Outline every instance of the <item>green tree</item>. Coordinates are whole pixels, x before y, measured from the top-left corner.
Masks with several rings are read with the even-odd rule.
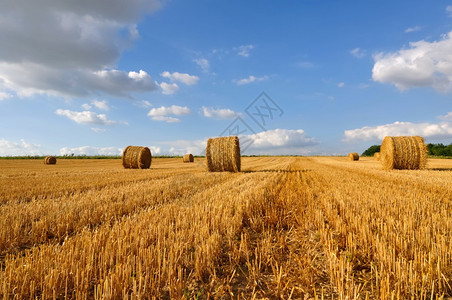
[[[380,152],[380,145],[373,145],[368,148],[368,149],[363,152],[361,156],[373,156],[375,152]]]

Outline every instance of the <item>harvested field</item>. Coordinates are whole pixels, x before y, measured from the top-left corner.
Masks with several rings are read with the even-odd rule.
[[[381,163],[373,158],[363,157],[353,163],[342,157],[242,157],[240,173],[208,172],[202,164],[183,164],[179,159],[153,159],[151,169],[123,169],[121,160],[60,160],[52,169],[37,160],[0,160],[0,297],[5,298],[95,298],[120,299],[124,298],[205,299],[209,298],[230,299],[270,298],[315,299],[411,299],[452,297],[452,160],[430,158],[425,170],[382,170]]]

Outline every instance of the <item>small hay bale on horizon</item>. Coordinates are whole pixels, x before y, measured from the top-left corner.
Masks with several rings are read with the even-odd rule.
[[[55,165],[56,163],[56,158],[53,156],[46,156],[44,159],[44,164],[49,165]]]
[[[122,159],[122,164],[124,168],[131,169],[149,169],[152,161],[152,155],[150,150],[148,147],[136,146],[127,146],[123,152]]]
[[[207,142],[206,152],[207,166],[209,172],[221,172],[225,171],[234,172],[240,172],[241,166],[240,145],[238,136],[231,136],[229,137],[209,138]]]
[[[353,153],[349,153],[348,155],[348,159],[352,161],[358,161],[359,159],[359,154],[355,152]]]
[[[418,136],[394,136],[396,137],[386,136],[383,141],[381,146],[380,153],[381,154],[380,159],[383,169],[387,170],[398,169],[416,170],[425,168],[427,160],[427,148],[422,137]]]
[[[374,157],[376,160],[380,160],[381,155],[380,152],[376,152],[374,153]]]
[[[189,163],[194,162],[194,158],[192,154],[185,154],[183,157],[183,162],[185,163]]]

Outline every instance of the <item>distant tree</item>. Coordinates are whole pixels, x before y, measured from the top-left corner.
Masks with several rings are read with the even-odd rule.
[[[447,146],[441,143],[435,144],[430,143],[428,144],[427,145],[428,155],[439,156],[452,156],[452,143],[448,145]]]
[[[361,156],[373,156],[375,152],[380,152],[380,145],[373,145],[368,148],[368,149],[363,152]]]

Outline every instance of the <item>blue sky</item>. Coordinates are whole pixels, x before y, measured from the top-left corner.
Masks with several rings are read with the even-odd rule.
[[[452,1],[216,1],[98,0],[94,1],[24,0],[0,0],[0,155],[120,154],[127,145],[149,146],[154,154],[202,153],[207,138],[240,131],[241,141],[248,143],[243,154],[268,154],[339,155],[354,151],[361,152],[371,145],[380,143],[384,135],[421,135],[429,142],[452,143]]]

